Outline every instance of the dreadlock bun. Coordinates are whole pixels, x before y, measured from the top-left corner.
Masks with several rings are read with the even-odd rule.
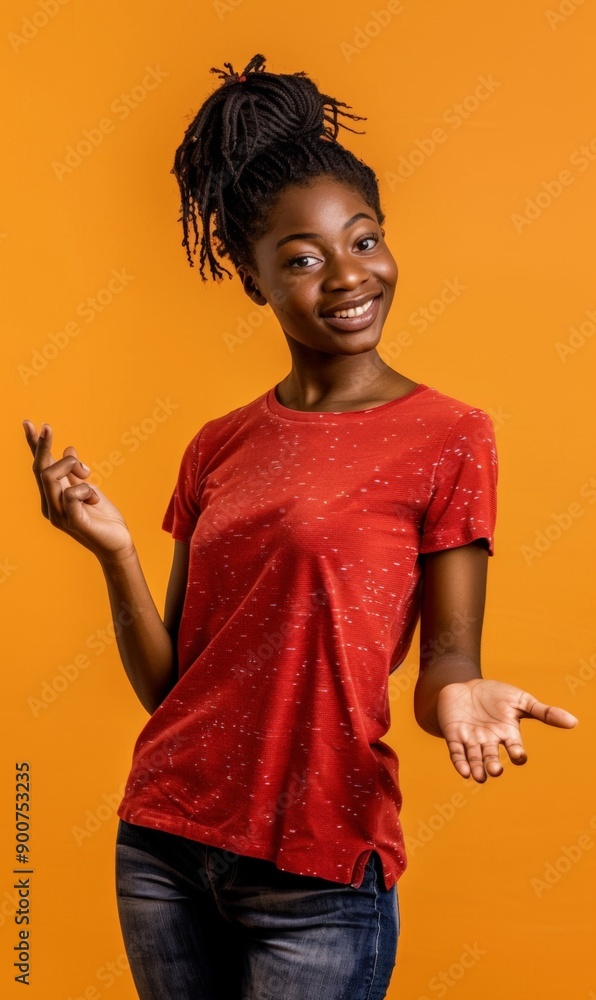
[[[252,156],[274,144],[304,138],[326,137],[335,140],[339,129],[338,114],[354,119],[360,118],[338,110],[347,105],[321,93],[304,72],[289,74],[272,74],[264,71],[265,56],[255,55],[240,74],[234,72],[230,63],[223,63],[228,72],[212,68],[211,72],[218,74],[224,83],[222,100],[217,102],[229,125],[228,138],[232,143],[244,140],[247,155]],[[224,137],[223,149],[229,152],[229,147]],[[227,89],[231,84],[234,88],[233,94]]]
[[[188,238],[190,221],[195,234],[194,253],[199,241],[198,217],[202,225],[199,272],[205,281],[204,264],[208,260],[213,278],[232,273],[218,262],[213,252],[213,242],[220,257],[228,257],[234,265],[252,263],[251,244],[266,231],[266,220],[274,201],[288,184],[304,184],[314,177],[329,174],[360,190],[382,220],[376,177],[370,169],[336,141],[340,126],[354,132],[338,118],[363,119],[342,109],[350,106],[322,93],[304,72],[277,74],[264,71],[265,57],[257,53],[240,73],[235,72],[230,63],[224,63],[225,70],[211,68],[222,80],[221,86],[208,97],[187,129],[183,140],[176,152],[173,169],[181,191],[181,217],[184,234],[183,242],[189,263],[193,264]]]

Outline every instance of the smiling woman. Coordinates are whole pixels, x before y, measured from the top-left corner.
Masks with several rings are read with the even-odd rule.
[[[377,342],[393,298],[398,274],[397,265],[384,239],[384,230],[359,191],[324,176],[312,179],[307,186],[290,185],[281,193],[270,216],[268,232],[254,243],[254,266],[240,265],[238,271],[246,292],[258,304],[263,306],[271,298],[286,336],[313,348],[324,349],[326,341],[336,342],[333,331],[352,333],[367,331],[365,335],[346,348],[361,353],[364,347],[373,347]],[[306,220],[318,218],[318,232],[303,231]],[[386,365],[387,372],[395,373]]]
[[[393,370],[377,353],[399,272],[385,238],[377,181],[372,170],[337,142],[340,115],[355,119],[303,74],[269,74],[259,54],[240,72],[216,70],[223,82],[201,107],[176,153],[174,167],[182,198],[183,241],[190,264],[200,240],[200,277],[223,278],[228,259],[251,301],[274,312],[291,354],[291,371],[254,400],[203,424],[187,444],[162,525],[176,541],[163,622],[152,601],[124,518],[88,478],[72,447],[56,463],[50,455],[51,429],[26,426],[45,515],[97,555],[106,579],[115,622],[125,605],[131,621],[117,632],[118,647],[131,684],[151,716],[138,737],[122,801],[116,849],[117,905],[132,973],[141,1000],[283,997],[287,1000],[383,1000],[395,963],[400,923],[397,884],[406,867],[397,754],[382,739],[390,727],[388,676],[403,663],[421,619],[420,673],[414,692],[414,715],[424,731],[444,739],[455,771],[480,783],[502,773],[501,745],[514,765],[526,761],[518,723],[526,717],[569,729],[577,720],[562,709],[542,704],[522,689],[481,677],[480,652],[488,560],[494,553],[497,465],[493,423],[485,411]]]

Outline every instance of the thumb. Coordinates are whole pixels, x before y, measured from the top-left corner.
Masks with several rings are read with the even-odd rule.
[[[527,717],[535,719],[549,725],[561,728],[574,728],[578,723],[578,719],[570,713],[563,709],[557,706],[549,706],[540,702],[525,691],[519,701],[519,706]]]

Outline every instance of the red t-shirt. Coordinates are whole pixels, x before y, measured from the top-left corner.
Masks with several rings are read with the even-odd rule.
[[[125,820],[180,835],[238,854],[269,860],[287,871],[359,886],[372,848],[379,853],[388,890],[406,869],[397,755],[382,739],[390,727],[388,676],[406,657],[420,612],[421,568],[419,554],[459,546],[484,537],[492,556],[496,510],[497,458],[492,420],[487,413],[420,383],[405,396],[365,410],[344,412],[302,412],[283,406],[272,388],[254,400],[206,423],[186,447],[162,527],[191,548],[188,584],[178,637],[179,680],[138,735],[126,789],[117,814]]]

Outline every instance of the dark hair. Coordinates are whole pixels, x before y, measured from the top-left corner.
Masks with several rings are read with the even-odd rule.
[[[189,245],[189,220],[193,227],[195,238],[193,255],[199,241],[198,217],[201,223],[200,274],[205,282],[205,261],[209,263],[212,278],[217,279],[232,273],[215,258],[214,246],[219,257],[228,257],[235,267],[242,263],[254,266],[252,244],[266,232],[269,213],[281,191],[289,184],[306,185],[316,176],[329,175],[358,191],[375,211],[380,225],[384,221],[376,176],[370,168],[336,140],[340,125],[352,132],[356,131],[338,120],[339,115],[355,120],[363,118],[339,109],[351,107],[321,92],[304,72],[277,74],[264,71],[265,56],[255,55],[240,74],[234,72],[230,63],[223,63],[228,72],[212,68],[224,82],[204,103],[187,129],[182,142],[176,151],[173,170],[181,192],[181,214],[184,236],[182,241],[191,267],[193,262]]]

